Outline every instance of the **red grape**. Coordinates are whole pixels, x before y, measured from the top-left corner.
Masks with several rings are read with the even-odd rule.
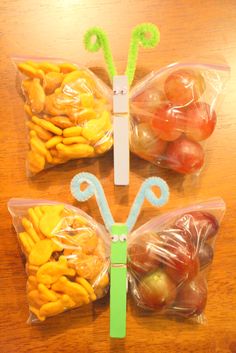
[[[176,140],[182,134],[185,124],[186,119],[184,114],[179,110],[175,108],[168,104],[161,104],[153,113],[153,118],[151,123],[153,130],[157,136],[163,140],[170,141]]]
[[[215,236],[219,228],[219,224],[216,218],[211,214],[207,212],[199,211],[193,211],[184,214],[178,219],[176,220],[175,225],[178,228],[184,231],[185,234],[190,238],[193,243],[197,246],[203,241],[210,239]]]
[[[180,173],[186,174],[190,174],[196,172],[203,166],[204,160],[204,152],[200,144],[196,142],[189,140],[184,137],[180,137],[179,139],[170,143],[167,148],[165,155],[166,161],[169,168]]]
[[[133,270],[139,274],[144,274],[148,272],[153,271],[159,267],[160,262],[158,254],[158,250],[160,246],[160,241],[158,235],[150,233],[151,234],[143,234],[142,236],[138,237],[136,241],[131,243],[128,249],[128,266]]]
[[[153,86],[151,86],[147,88],[132,99],[132,102],[135,106],[148,111],[151,112],[156,109],[157,106],[165,100],[164,94],[156,87],[152,85]]]
[[[176,295],[176,287],[175,283],[171,280],[165,272],[161,270],[156,271],[156,272],[149,274],[142,278],[138,286],[138,293],[140,297],[142,305],[148,308],[159,311],[172,304],[175,299]]]
[[[165,251],[162,251],[162,254],[160,254],[160,260],[165,266],[164,268],[166,273],[170,276],[173,281],[178,284],[186,280],[192,280],[197,274],[199,270],[199,260],[195,257],[193,243],[189,242],[182,230],[173,228],[165,232]]]
[[[204,243],[200,248],[198,255],[200,263],[200,266],[201,270],[205,268],[213,261],[214,253],[212,247],[208,243]]]
[[[179,106],[185,106],[193,102],[197,101],[201,96],[205,90],[205,83],[204,79],[200,73],[196,71],[189,69],[181,69],[176,71],[175,71],[168,76],[165,82],[164,86],[164,90],[167,97],[172,104]]]
[[[198,277],[193,281],[185,284],[179,288],[174,305],[172,307],[175,313],[183,316],[188,317],[199,315],[202,313],[206,305],[207,299],[207,287],[204,278]]]
[[[165,149],[168,143],[158,138],[154,133],[152,129],[148,123],[142,123],[140,124],[136,124],[133,129],[132,131],[131,138],[131,149],[139,155],[145,155],[153,157],[157,157],[164,153]]]
[[[207,139],[213,132],[215,128],[216,122],[216,113],[207,103],[197,102],[195,104],[191,105],[188,109],[186,113],[186,118],[185,133],[187,137],[193,140],[197,141],[201,141]]]

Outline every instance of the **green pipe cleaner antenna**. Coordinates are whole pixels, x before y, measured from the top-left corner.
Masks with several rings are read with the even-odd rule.
[[[111,79],[117,74],[115,66],[113,60],[113,58],[106,33],[101,29],[97,27],[93,27],[86,32],[84,36],[84,44],[86,49],[91,52],[97,52],[101,47],[103,50],[104,57],[107,65],[108,73]]]
[[[135,27],[132,32],[131,41],[128,56],[128,60],[126,69],[125,73],[128,77],[129,84],[131,85],[135,73],[138,50],[139,45],[141,45],[145,48],[153,48],[159,43],[160,39],[160,33],[158,29],[154,24],[150,23],[144,23]],[[91,52],[96,52],[102,47],[106,64],[111,81],[112,81],[113,76],[117,75],[117,74],[107,36],[103,30],[97,27],[93,27],[86,32],[84,36],[84,44],[86,49]],[[94,37],[95,41],[92,41]]]
[[[128,57],[127,65],[125,73],[128,77],[129,82],[130,86],[132,82],[134,77],[136,66],[138,51],[139,44],[140,44],[145,48],[153,48],[159,43],[160,39],[160,33],[158,29],[154,24],[150,23],[144,23],[135,27],[132,32],[131,40]]]

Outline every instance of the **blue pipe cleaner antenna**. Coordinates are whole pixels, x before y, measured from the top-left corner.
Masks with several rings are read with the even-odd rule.
[[[71,192],[74,197],[79,201],[86,201],[90,198],[94,196],[96,197],[97,203],[107,229],[110,231],[115,222],[113,218],[103,189],[99,181],[93,174],[87,173],[79,173],[72,179],[71,184]],[[131,208],[127,221],[124,223],[127,225],[129,232],[135,224],[143,203],[146,198],[153,206],[161,207],[168,201],[169,195],[169,189],[167,183],[162,179],[158,177],[150,177],[143,182]],[[160,197],[156,196],[152,189],[153,186],[159,187],[160,191]],[[80,189],[83,183],[87,183],[88,184],[84,190]]]
[[[104,191],[100,183],[96,177],[92,174],[88,173],[79,173],[72,179],[71,184],[71,192],[74,197],[79,201],[86,201],[90,198],[94,196],[96,197],[97,203],[107,229],[110,231],[111,227],[115,223],[114,221],[104,193]],[[84,190],[80,190],[83,183],[87,183],[88,184]]]

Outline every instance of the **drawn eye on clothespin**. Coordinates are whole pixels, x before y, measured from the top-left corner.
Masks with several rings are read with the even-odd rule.
[[[138,53],[139,44],[145,48],[154,48],[159,43],[160,35],[158,28],[154,24],[148,23],[144,23],[135,27],[132,32],[129,50],[126,70],[124,75],[118,75],[114,63],[108,39],[105,33],[102,29],[95,27],[88,30],[84,37],[84,43],[87,50],[91,52],[96,52],[101,48],[102,48],[108,72],[113,88],[113,126],[114,148],[114,185],[129,185],[129,119],[129,90],[134,78]]]
[[[110,234],[111,241],[110,270],[110,337],[117,338],[123,338],[126,334],[126,303],[127,281],[127,242],[130,232],[134,226],[145,198],[154,206],[159,207],[163,206],[168,200],[169,194],[169,187],[163,179],[156,177],[151,177],[145,180],[137,194],[132,206],[128,217],[125,223],[116,223],[113,218],[103,189],[99,181],[93,174],[87,173],[79,173],[71,180],[71,192],[75,199],[81,202],[86,201],[95,195],[98,206],[106,227]],[[160,188],[160,197],[156,196],[152,189],[154,187]],[[81,191],[81,186],[85,183],[87,184],[86,188]]]

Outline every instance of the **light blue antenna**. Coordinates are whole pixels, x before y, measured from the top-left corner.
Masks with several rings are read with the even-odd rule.
[[[127,266],[127,236],[135,224],[145,198],[154,206],[161,207],[168,201],[169,195],[169,187],[163,179],[156,177],[149,178],[144,181],[133,203],[126,223],[119,224],[115,223],[106,199],[103,188],[97,178],[93,175],[89,173],[79,173],[71,180],[71,191],[73,196],[79,201],[87,201],[90,197],[95,196],[106,227],[111,235],[111,257],[110,280],[110,336],[114,338],[123,338],[126,334],[126,300]],[[155,186],[159,187],[160,191],[160,197],[157,197],[151,189]],[[83,183],[88,184],[84,190],[80,189]]]

